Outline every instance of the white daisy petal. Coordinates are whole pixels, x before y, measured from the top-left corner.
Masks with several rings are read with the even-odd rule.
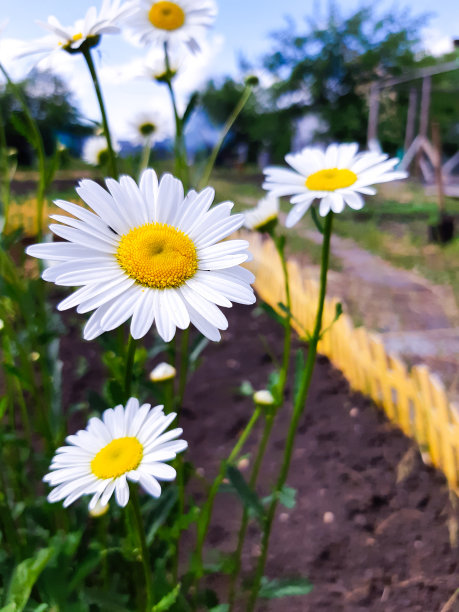
[[[153,323],[155,314],[154,307],[154,291],[150,291],[144,290],[141,295],[135,306],[134,312],[132,317],[130,330],[133,338],[136,339],[142,338],[150,329]]]
[[[42,479],[53,488],[48,497],[49,502],[63,501],[64,508],[84,495],[91,495],[89,509],[94,508],[97,504],[106,505],[114,493],[117,504],[122,507],[126,506],[129,500],[129,488],[127,479],[138,483],[151,495],[157,497],[162,493],[158,480],[173,481],[177,475],[173,468],[165,463],[187,448],[186,441],[177,439],[182,433],[182,428],[165,431],[176,417],[176,413],[165,416],[161,405],[153,408],[148,404],[140,406],[137,398],[130,398],[124,407],[120,405],[104,411],[101,419],[94,417],[90,419],[86,429],[66,438],[70,446],[59,447],[50,467],[51,471]]]
[[[346,203],[355,210],[362,208],[364,202],[359,194],[373,195],[377,192],[370,185],[406,178],[406,173],[393,170],[398,163],[398,159],[390,159],[384,154],[368,152],[358,153],[357,143],[343,144],[332,143],[324,152],[317,148],[305,148],[300,153],[286,155],[286,161],[292,167],[293,171],[285,168],[267,167],[264,171],[266,178],[263,187],[273,196],[290,195],[293,207],[287,217],[287,228],[296,224],[315,198],[319,199],[319,214],[324,217],[331,211],[338,213],[343,212]]]
[[[122,474],[122,476],[116,479],[115,493],[116,501],[120,507],[125,507],[129,500],[129,487],[126,480],[126,476]]]
[[[146,473],[142,473],[139,480],[139,484],[144,488],[147,493],[156,498],[160,497],[161,493],[161,487],[155,478]]]
[[[50,53],[66,51],[71,52],[80,51],[83,44],[94,46],[98,41],[98,37],[104,34],[114,34],[119,32],[118,21],[122,18],[127,16],[131,11],[130,6],[122,5],[117,1],[104,2],[99,14],[95,7],[90,7],[86,13],[85,17],[76,21],[71,27],[62,26],[55,16],[49,16],[47,22],[38,21],[39,25],[51,33],[45,40],[41,39],[33,42],[24,49],[22,56],[30,54],[45,52]]]
[[[346,194],[343,195],[343,198],[346,204],[350,207],[355,210],[360,210],[364,205],[364,201],[362,197],[359,193],[351,193],[353,192]]]
[[[155,312],[156,326],[159,334],[165,342],[170,342],[175,335],[176,327],[169,311],[167,297],[165,297],[165,292],[158,291],[155,295]]]
[[[133,9],[128,18],[128,24],[139,41],[145,44],[153,44],[158,47],[162,47],[166,43],[174,49],[178,45],[183,44],[187,45],[190,51],[194,53],[200,50],[199,41],[203,36],[206,29],[214,22],[217,12],[217,8],[214,0],[176,0],[172,2],[168,2],[166,8],[161,0],[135,0],[131,5]]]
[[[184,198],[182,183],[171,175],[164,175],[159,184],[155,171],[148,169],[141,175],[139,187],[130,177],[122,176],[119,182],[109,178],[105,179],[106,189],[89,180],[80,181],[77,191],[90,210],[67,201],[56,202],[62,209],[73,216],[54,215],[58,223],[49,226],[54,233],[68,242],[57,242],[31,246],[26,250],[30,255],[54,262],[43,273],[43,279],[64,286],[81,287],[58,305],[59,310],[75,307],[79,313],[93,312],[84,328],[83,336],[88,341],[121,325],[132,316],[131,333],[134,338],[142,338],[154,324],[164,341],[171,341],[177,328],[185,329],[192,323],[209,338],[220,339],[218,328],[226,329],[228,322],[217,306],[231,307],[232,300],[244,304],[254,303],[254,295],[250,286],[254,275],[238,266],[250,258],[247,240],[222,240],[242,225],[245,216],[231,214],[233,203],[226,202],[211,208],[215,190],[208,188],[199,193],[192,191]],[[215,272],[231,270],[227,276]]]
[[[287,228],[293,227],[304,215],[309,208],[313,200],[309,197],[302,202],[295,205],[290,211],[287,216],[285,224]]]

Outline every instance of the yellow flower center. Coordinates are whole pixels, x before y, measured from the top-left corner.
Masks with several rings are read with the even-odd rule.
[[[185,14],[182,8],[174,2],[162,0],[158,2],[156,2],[152,5],[148,14],[148,18],[153,26],[160,29],[171,31],[181,28],[185,22]]]
[[[72,40],[75,42],[82,39],[83,38],[83,34],[81,32],[76,34],[75,33],[72,37]]]
[[[104,479],[115,478],[137,468],[142,460],[143,452],[143,447],[136,437],[124,437],[113,440],[99,451],[91,462],[91,471],[97,478]]]
[[[122,236],[118,246],[116,257],[119,264],[126,273],[140,284],[146,287],[160,289],[176,288],[182,286],[186,281],[194,276],[198,268],[198,260],[195,246],[191,239],[183,232],[170,225],[161,223],[150,223],[134,228],[128,233]]]
[[[357,175],[349,169],[330,168],[317,171],[309,176],[306,180],[305,184],[308,189],[315,191],[333,191],[353,185],[358,179]]]

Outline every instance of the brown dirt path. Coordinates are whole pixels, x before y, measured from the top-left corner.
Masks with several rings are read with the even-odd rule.
[[[452,290],[446,286],[435,285],[414,272],[397,268],[380,258],[359,247],[354,241],[333,235],[331,246],[332,255],[339,261],[340,271],[331,271],[329,279],[329,294],[340,298],[346,311],[350,314],[355,324],[364,324],[367,328],[381,333],[386,347],[391,353],[399,355],[410,366],[423,362],[440,377],[452,400],[459,400],[459,312]],[[306,231],[304,236],[311,241],[320,245],[322,238],[317,231]],[[318,270],[313,270],[313,274],[318,274]]]

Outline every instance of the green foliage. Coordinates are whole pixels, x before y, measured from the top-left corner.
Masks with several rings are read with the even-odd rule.
[[[227,467],[227,475],[242,503],[247,510],[250,510],[260,523],[262,526],[265,519],[265,514],[263,506],[258,496],[254,490],[249,487],[241,473],[236,467],[231,465]]]
[[[172,591],[162,598],[158,603],[154,605],[151,612],[163,612],[169,610],[172,605],[176,602],[180,592],[181,586],[179,582]]]
[[[307,578],[276,579],[268,580],[265,576],[262,580],[262,585],[259,594],[260,598],[271,599],[280,598],[290,596],[307,595],[312,591],[313,586]]]
[[[15,84],[19,88],[31,113],[32,117],[36,120],[43,139],[46,153],[51,156],[56,149],[56,138],[58,132],[64,132],[75,137],[86,135],[92,132],[92,127],[85,126],[72,99],[72,95],[60,77],[48,72],[34,69],[24,81]],[[5,125],[6,142],[9,147],[15,148],[18,152],[18,159],[20,164],[29,165],[33,160],[33,148],[37,147],[34,137],[28,127],[23,110],[11,88],[7,85],[0,93],[0,116],[6,118]]]
[[[264,65],[277,79],[272,92],[281,105],[302,113],[313,112],[323,120],[327,137],[341,141],[351,140],[364,144],[368,114],[367,101],[369,83],[382,77],[397,76],[417,65],[417,54],[420,50],[419,30],[426,22],[426,16],[413,17],[408,10],[394,8],[382,15],[371,5],[364,6],[345,16],[341,13],[337,4],[331,4],[327,15],[307,19],[306,30],[298,31],[297,24],[290,19],[286,28],[273,34],[274,52],[265,56]],[[401,90],[396,100],[383,98],[381,106],[381,133],[383,148],[394,151],[403,141],[405,113],[407,98],[406,91]]]
[[[49,547],[38,551],[34,557],[22,561],[14,570],[9,586],[6,598],[6,608],[5,612],[21,612],[26,605],[31,593],[32,589],[40,574],[49,562],[55,552],[55,548]]]

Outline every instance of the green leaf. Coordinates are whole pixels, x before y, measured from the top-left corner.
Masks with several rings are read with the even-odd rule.
[[[4,415],[8,405],[8,399],[5,395],[0,401],[0,420],[2,419]]]
[[[17,378],[20,382],[22,387],[27,390],[31,390],[31,386],[29,381],[25,378],[22,372],[15,366],[9,363],[3,363],[3,367],[8,373]]]
[[[108,383],[108,392],[111,402],[115,405],[120,403],[124,403],[125,398],[124,394],[124,390],[122,386],[118,380],[111,379]]]
[[[209,612],[229,612],[229,604],[221,604],[217,606],[210,609]]]
[[[170,486],[164,492],[161,496],[154,510],[153,520],[152,521],[146,537],[148,547],[152,544],[154,538],[159,528],[164,524],[177,501],[178,497],[178,492],[176,487]]]
[[[339,318],[343,313],[343,309],[341,301],[336,304],[335,313],[335,321],[339,319]]]
[[[193,346],[189,355],[189,362],[194,371],[197,368],[193,367],[196,365],[199,358],[204,349],[206,348],[210,341],[205,337],[203,336],[198,338],[197,342]]]
[[[317,210],[315,206],[311,206],[310,208],[311,214],[312,219],[318,231],[322,234],[324,233],[323,227],[317,214]]]
[[[12,603],[5,606],[0,609],[0,612],[17,612],[18,608],[17,608],[16,604]]]
[[[259,306],[262,310],[277,322],[282,325],[284,326],[285,324],[285,318],[273,309],[270,305],[265,302],[260,302]]]
[[[13,573],[9,587],[6,602],[8,604],[13,604],[16,606],[12,610],[19,612],[23,610],[26,605],[33,587],[40,574],[48,563],[55,552],[55,547],[50,547],[45,549],[41,549],[36,556],[25,560],[16,567]]]
[[[262,580],[262,585],[259,593],[259,597],[269,599],[279,598],[289,596],[299,596],[308,594],[312,591],[313,586],[307,578],[297,578],[277,579],[269,580],[264,576]]]
[[[181,583],[178,583],[174,589],[160,600],[160,601],[152,607],[152,612],[161,612],[169,610],[171,606],[175,603],[179,595],[181,587]]]
[[[296,504],[296,498],[297,490],[291,487],[285,485],[280,492],[278,498],[280,503],[289,509],[293,509]]]
[[[182,118],[182,122],[184,126],[186,125],[196,107],[199,100],[199,94],[198,92],[194,92],[191,96],[186,109]]]
[[[253,395],[255,391],[250,381],[243,381],[240,386],[239,389],[239,393],[244,396],[251,396]]]
[[[227,475],[236,492],[239,496],[244,506],[248,509],[252,511],[260,523],[262,525],[263,525],[265,518],[264,508],[256,492],[249,487],[239,470],[234,466],[227,466]]]
[[[298,349],[295,355],[295,368],[293,390],[293,396],[295,400],[299,391],[301,380],[305,366],[304,354],[302,349]]]
[[[289,509],[295,508],[296,503],[296,498],[297,490],[284,484],[284,486],[278,494],[278,501],[284,506]],[[263,505],[271,504],[273,497],[274,493],[264,497],[263,497],[261,501]]]
[[[11,113],[9,118],[15,130],[21,135],[35,148],[37,148],[37,140],[35,134],[31,128],[30,130],[30,125],[25,122],[17,113]]]

